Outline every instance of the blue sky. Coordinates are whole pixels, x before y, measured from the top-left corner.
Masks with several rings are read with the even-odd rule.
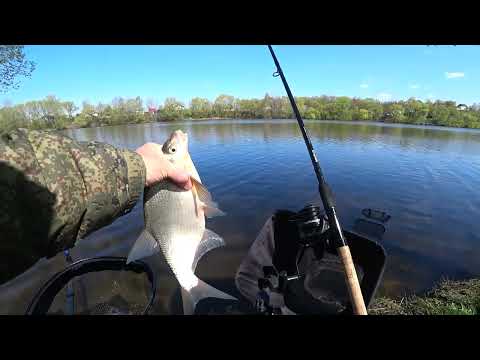
[[[48,95],[54,95],[63,100],[73,101],[79,106],[83,100],[108,103],[117,95],[125,98],[139,96],[145,101],[149,99],[161,104],[166,97],[174,97],[185,102],[197,96],[214,100],[217,95],[224,93],[242,98],[263,97],[265,93],[281,97],[286,94],[280,79],[271,76],[275,69],[273,62],[266,46],[117,46],[97,45],[93,46],[65,45],[47,46],[26,46],[27,56],[38,64],[31,78],[22,80],[20,88],[0,95],[0,106],[10,102],[14,104],[43,98]],[[273,46],[295,96],[318,96],[323,95],[377,98],[381,100],[397,100],[410,98],[452,100],[465,104],[480,103],[480,46],[283,46]]]

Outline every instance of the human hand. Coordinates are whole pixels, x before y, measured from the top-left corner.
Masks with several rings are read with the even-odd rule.
[[[146,187],[168,178],[173,182],[186,190],[190,190],[192,186],[189,174],[185,170],[175,167],[167,158],[163,153],[161,145],[154,143],[146,143],[137,149],[136,152],[141,155],[144,161],[146,169]]]

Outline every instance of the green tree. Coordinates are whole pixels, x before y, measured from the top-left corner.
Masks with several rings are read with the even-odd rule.
[[[405,122],[406,120],[405,111],[404,107],[402,103],[395,103],[391,102],[389,103],[385,103],[384,107],[385,109],[383,118],[386,122],[401,123]]]
[[[230,117],[233,115],[234,105],[234,100],[235,100],[233,96],[222,94],[215,99],[213,106],[215,116],[222,117]]]
[[[312,107],[308,107],[306,111],[304,113],[303,117],[306,119],[319,119],[319,115],[318,111],[314,108]]]
[[[159,110],[158,114],[159,116],[159,120],[169,121],[183,119],[183,110],[185,107],[183,103],[177,100],[173,97],[168,97],[164,102],[163,107]]]
[[[293,110],[290,102],[288,97],[285,96],[281,98],[280,115],[281,118],[293,118],[294,116]]]
[[[425,124],[427,121],[428,109],[428,105],[419,100],[413,99],[415,98],[410,98],[404,105],[404,112],[408,123],[419,124]]]
[[[374,121],[380,121],[382,118],[384,114],[384,108],[381,102],[377,100],[369,98],[368,98],[363,101],[363,105],[369,112],[369,120]]]
[[[19,106],[6,106],[0,109],[0,133],[7,132],[19,127],[25,127],[29,126],[21,105]]]
[[[335,104],[337,108],[338,120],[343,120],[347,121],[352,120],[352,114],[353,116],[352,107],[352,101],[350,98],[346,97],[340,97],[336,100]]]
[[[239,99],[241,100],[237,100],[238,107],[237,114],[238,117],[246,119],[251,119],[256,117],[256,106],[255,102],[251,99]]]
[[[190,104],[191,116],[194,118],[204,118],[211,117],[212,115],[212,105],[208,99],[196,97],[191,100]]]
[[[86,126],[95,126],[100,124],[98,117],[98,114],[95,106],[87,101],[83,101],[82,104],[82,109],[80,114],[75,118],[74,123],[75,125],[83,127]]]
[[[297,97],[299,98],[295,98],[295,102],[297,106],[298,110],[303,117],[307,108],[305,102],[305,98],[303,97]]]
[[[370,115],[368,110],[367,109],[359,108],[358,111],[357,116],[354,118],[356,119],[365,121],[370,119]]]
[[[267,93],[266,93],[263,100],[262,104],[263,112],[263,118],[272,119],[273,117],[274,112],[273,111],[274,104],[273,103],[273,98]]]

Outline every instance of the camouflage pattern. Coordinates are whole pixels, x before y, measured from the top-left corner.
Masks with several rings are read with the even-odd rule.
[[[116,148],[110,145],[96,142],[77,142],[68,137],[53,133],[19,129],[0,137],[0,283],[25,270],[42,257],[50,257],[63,250],[74,246],[77,241],[93,231],[110,223],[133,208],[142,193],[145,182],[145,168],[141,156],[130,150]]]

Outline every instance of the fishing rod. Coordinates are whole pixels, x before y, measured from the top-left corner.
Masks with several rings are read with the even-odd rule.
[[[320,196],[324,207],[333,236],[333,243],[344,266],[345,275],[350,298],[352,302],[354,313],[360,315],[367,315],[367,312],[363,297],[349,247],[343,234],[336,212],[332,192],[324,177],[318,160],[306,128],[283,72],[271,45],[267,45],[275,63],[277,70],[272,76],[276,77],[280,76],[286,91],[301,131],[310,156],[319,185]]]

